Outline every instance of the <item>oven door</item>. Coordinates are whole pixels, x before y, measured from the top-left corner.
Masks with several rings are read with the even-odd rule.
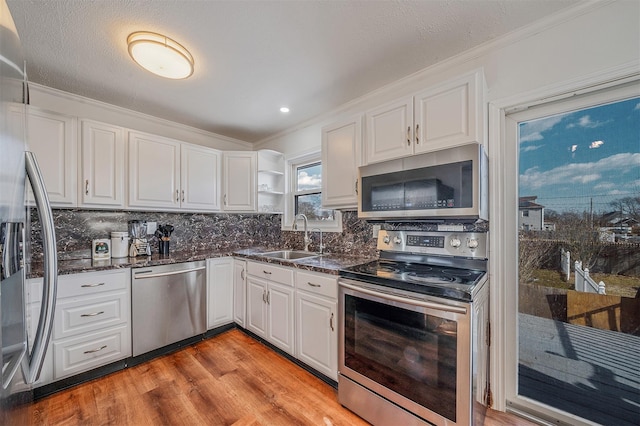
[[[471,379],[470,304],[420,295],[415,298],[394,289],[347,279],[340,279],[339,373],[375,393],[423,419],[438,425],[470,425]]]

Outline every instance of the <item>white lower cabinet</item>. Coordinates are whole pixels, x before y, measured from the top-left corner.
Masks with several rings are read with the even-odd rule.
[[[265,263],[249,261],[247,264],[245,328],[293,356],[307,365],[331,379],[337,380],[338,338],[337,298],[338,294],[337,277],[333,275],[295,269]]]
[[[234,270],[233,275],[233,316],[234,322],[242,327],[245,327],[246,309],[246,286],[247,270],[246,260],[234,259],[233,266]]]
[[[331,275],[297,271],[296,276],[296,313],[295,322],[297,326],[296,333],[296,358],[333,380],[337,380],[338,337],[337,299],[337,279]]]
[[[210,329],[234,322],[234,260],[230,257],[207,259],[207,328]]]
[[[293,269],[257,262],[248,262],[246,321],[246,328],[289,354],[294,355],[294,292]]]
[[[123,359],[131,355],[131,336],[130,321],[131,315],[130,268],[109,271],[91,272],[58,276],[58,288],[52,335],[42,372],[35,386],[40,386]],[[35,331],[41,297],[42,279],[31,279],[29,283],[30,320],[29,327],[32,335]]]

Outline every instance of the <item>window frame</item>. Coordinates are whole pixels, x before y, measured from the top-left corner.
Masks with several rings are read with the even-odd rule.
[[[296,196],[316,194],[321,194],[325,187],[324,180],[320,189],[316,189],[297,191],[297,172],[298,168],[315,164],[322,164],[321,151],[315,151],[307,153],[287,158],[286,160],[285,179],[286,184],[285,205],[281,228],[283,231],[296,231],[292,227],[295,215],[295,204]],[[308,231],[315,229],[319,229],[325,232],[342,232],[342,216],[340,211],[334,209],[335,215],[335,221],[308,220]],[[304,232],[303,226],[298,226],[297,231]],[[297,224],[301,225],[300,220]]]
[[[499,383],[498,396],[501,400],[496,406],[522,415],[555,422],[559,420],[571,424],[592,424],[588,421],[558,409],[519,395],[518,390],[518,363],[519,359],[518,346],[518,286],[509,284],[518,282],[518,225],[513,214],[518,209],[519,139],[519,124],[526,121],[607,103],[611,103],[639,96],[638,83],[639,75],[616,86],[604,82],[602,86],[594,85],[577,95],[552,99],[547,102],[533,102],[509,108],[493,109],[494,120],[500,119],[501,143],[499,162],[510,164],[498,173],[494,173],[494,185],[500,187],[500,197],[502,201],[497,209],[497,214],[503,218],[492,223],[492,230],[502,234],[494,240],[502,247],[494,253],[501,257],[501,264],[492,272],[498,288],[498,293],[492,301],[492,306],[497,307],[491,321],[496,325],[496,317],[502,321],[502,339],[492,353],[493,365],[503,365],[503,370],[498,377],[492,377],[492,381]],[[503,178],[503,183],[497,184],[495,180]]]

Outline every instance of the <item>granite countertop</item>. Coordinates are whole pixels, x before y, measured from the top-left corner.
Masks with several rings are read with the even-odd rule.
[[[58,273],[62,275],[86,272],[127,268],[149,267],[161,265],[204,260],[218,257],[233,256],[312,271],[337,275],[340,269],[365,263],[375,259],[370,257],[328,253],[315,257],[306,258],[293,261],[266,257],[261,254],[271,251],[283,250],[280,248],[254,247],[232,250],[173,251],[168,255],[153,254],[152,256],[140,256],[133,258],[113,258],[109,260],[95,261],[89,258],[58,260]],[[33,262],[29,278],[42,277],[43,266],[41,262]]]

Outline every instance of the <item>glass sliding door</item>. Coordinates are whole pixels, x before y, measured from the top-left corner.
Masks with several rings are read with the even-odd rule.
[[[513,297],[515,304],[508,314],[514,325],[513,368],[508,379],[508,405],[554,422],[576,424],[637,425],[640,417],[640,257],[640,94],[637,85],[540,106],[507,116],[507,132],[512,135],[510,151],[517,166],[517,191],[513,200],[517,207],[513,233],[517,259],[513,278],[517,283]]]

